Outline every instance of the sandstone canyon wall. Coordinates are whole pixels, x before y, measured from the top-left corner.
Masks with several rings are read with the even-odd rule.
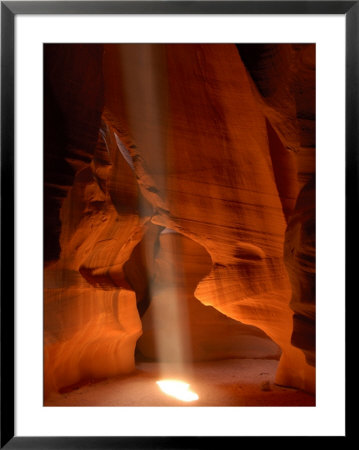
[[[135,356],[152,360],[180,358],[191,361],[231,358],[280,358],[276,382],[314,392],[315,386],[315,150],[315,45],[161,45],[45,45],[45,128],[44,355],[45,394],[88,380],[129,373],[135,369]],[[181,326],[182,355],[173,336],[179,322]]]

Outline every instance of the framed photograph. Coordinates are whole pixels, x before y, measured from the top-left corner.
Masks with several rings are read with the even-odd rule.
[[[351,212],[357,204],[359,72],[358,58],[359,8],[358,1],[127,1],[33,2],[1,1],[1,448],[202,448],[247,437],[346,437],[346,298],[351,293],[355,267],[348,262],[357,242],[357,220]]]

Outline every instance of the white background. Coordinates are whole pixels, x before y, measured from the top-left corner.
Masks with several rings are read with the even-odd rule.
[[[215,435],[253,436],[258,435],[344,435],[344,265],[345,97],[345,16],[253,16],[219,15],[197,16],[16,16],[16,247],[16,337],[16,403],[16,436],[58,436],[125,435],[129,436],[174,435],[200,436]],[[273,43],[316,42],[317,48],[317,407],[223,407],[142,408],[138,407],[71,407],[42,407],[42,241],[43,237],[42,218],[43,177],[42,172],[42,46],[44,42],[210,42],[245,43],[266,42]]]

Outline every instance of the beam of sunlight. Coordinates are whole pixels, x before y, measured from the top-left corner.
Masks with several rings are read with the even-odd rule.
[[[194,392],[189,389],[190,385],[182,381],[176,380],[162,380],[156,382],[157,384],[164,393],[177,399],[185,402],[189,402],[198,400],[199,396]]]
[[[149,44],[120,44],[117,49],[121,72],[123,100],[134,146],[126,151],[117,143],[126,160],[128,156],[132,158],[142,195],[139,207],[146,215],[147,201],[152,204],[153,212],[152,223],[164,227],[168,226],[168,184],[169,180],[167,151],[170,114],[168,103],[167,68],[167,50],[165,45]],[[149,286],[149,293],[153,315],[154,338],[158,362],[160,366],[161,377],[177,377],[188,376],[188,362],[191,358],[189,336],[189,323],[187,306],[177,282],[183,278],[181,265],[175,252],[174,244],[170,240],[162,247],[162,265],[157,274],[157,279],[153,279]],[[154,263],[153,241],[144,239],[147,267],[152,267]],[[134,161],[134,157],[137,152],[141,156]],[[172,232],[168,227],[162,234]],[[158,217],[156,222],[153,217]]]

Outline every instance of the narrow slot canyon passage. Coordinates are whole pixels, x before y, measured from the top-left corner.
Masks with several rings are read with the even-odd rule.
[[[44,53],[44,406],[315,406],[315,44],[45,44]]]

